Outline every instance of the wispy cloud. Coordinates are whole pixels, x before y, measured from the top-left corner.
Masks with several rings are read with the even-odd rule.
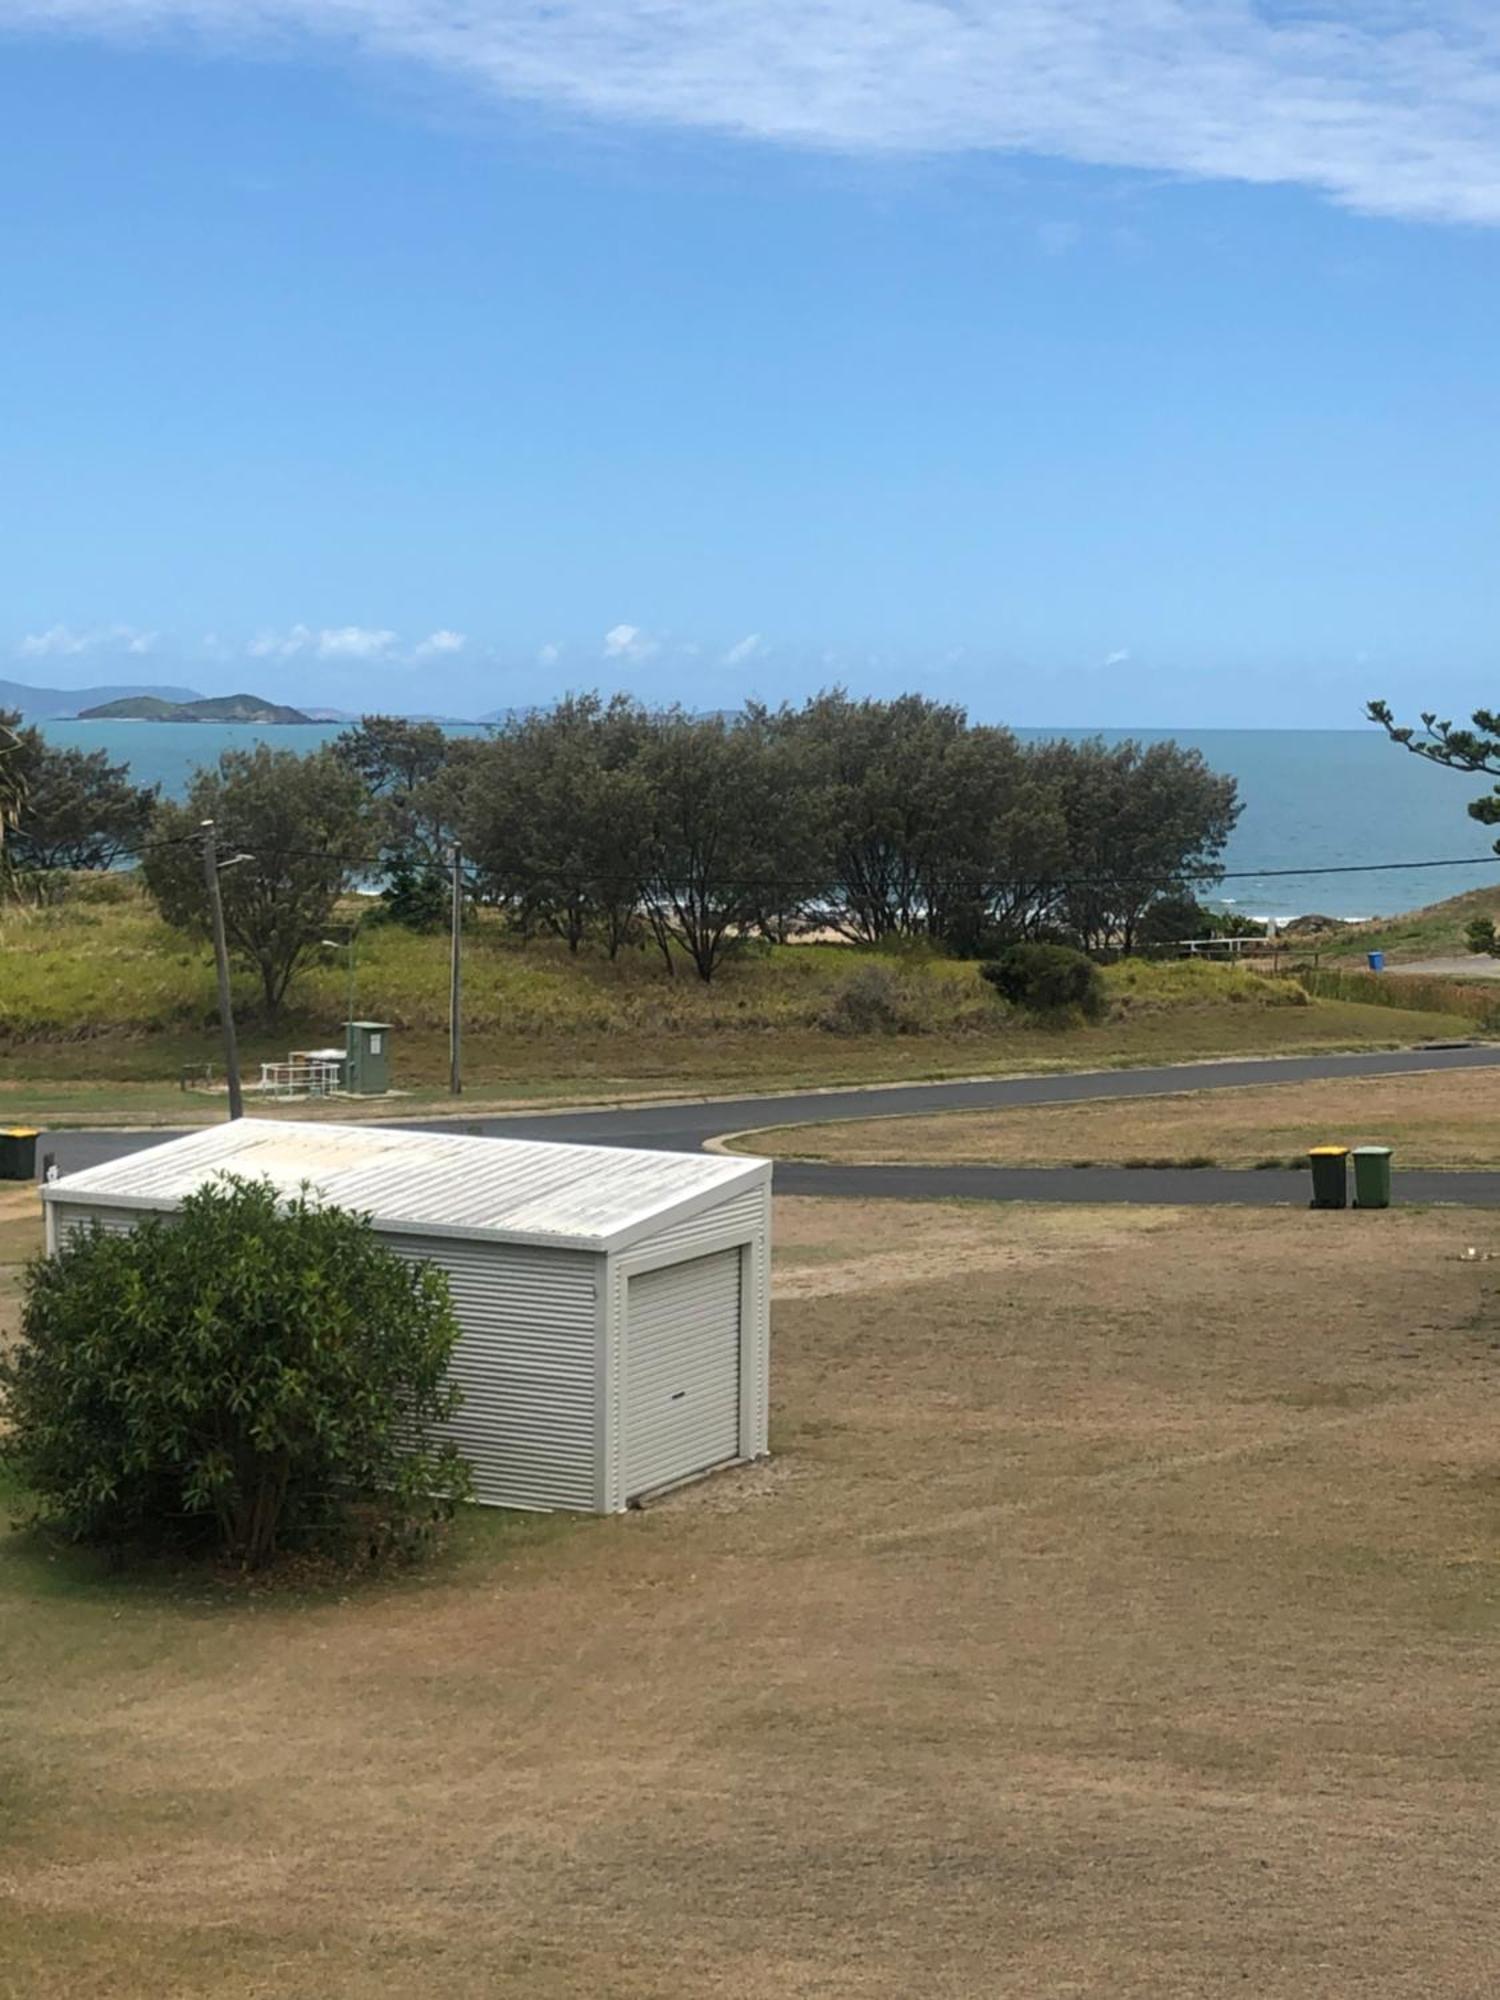
[[[16,648],[17,655],[26,658],[65,658],[96,651],[115,651],[140,656],[150,653],[156,644],[157,633],[119,624],[110,626],[77,630],[64,624],[57,624],[41,632],[23,636]]]
[[[413,658],[423,660],[446,655],[452,655],[462,651],[466,643],[466,635],[450,629],[442,628],[431,633],[414,648]]]
[[[184,25],[234,51],[250,36],[298,30],[358,53],[410,60],[456,75],[487,92],[607,118],[707,129],[770,142],[858,153],[1004,151],[1262,184],[1300,183],[1364,212],[1484,222],[1500,222],[1500,17],[1482,0],[1428,0],[1419,8],[1372,0],[994,0],[820,0],[517,0],[481,7],[460,0],[124,0],[0,0],[0,26],[145,35]]]
[[[650,657],[659,650],[659,642],[648,633],[633,625],[622,623],[612,628],[603,637],[603,656],[607,659],[637,662]]]
[[[388,629],[353,626],[315,629],[299,623],[283,632],[262,632],[245,649],[251,658],[291,658],[303,655],[320,659],[374,659],[388,656],[397,644],[398,634]]]
[[[1130,650],[1121,648],[1110,651],[1105,657],[1103,664],[1106,669],[1112,668],[1123,665],[1129,662],[1131,658]]]
[[[761,634],[753,633],[745,636],[729,648],[723,656],[723,664],[731,666],[739,665],[748,661],[762,651],[764,643]]]
[[[561,656],[561,647],[555,642],[547,642],[541,646],[536,657],[539,664],[546,666],[555,665]]]

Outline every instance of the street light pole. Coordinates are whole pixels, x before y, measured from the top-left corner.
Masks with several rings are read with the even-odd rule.
[[[216,965],[219,1011],[223,1040],[229,1103],[229,1116],[232,1121],[243,1117],[244,1111],[236,1033],[232,1009],[232,998],[214,825],[212,819],[202,822],[204,864]]]
[[[450,1095],[462,1095],[461,1039],[462,848],[455,842],[452,852],[450,975]]]

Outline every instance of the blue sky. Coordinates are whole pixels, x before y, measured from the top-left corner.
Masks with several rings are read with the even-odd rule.
[[[1412,32],[1386,4],[1258,5],[1206,0],[825,0],[515,0],[486,8],[431,0],[0,0],[0,676],[56,685],[150,678],[328,704],[471,712],[598,684],[701,705],[798,695],[834,679],[871,692],[919,685],[1016,724],[1356,724],[1367,694],[1454,713],[1495,698],[1500,30],[1466,0],[1438,0]]]

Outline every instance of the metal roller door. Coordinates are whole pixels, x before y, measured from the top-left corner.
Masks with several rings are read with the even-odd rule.
[[[736,1248],[630,1277],[628,1282],[624,1396],[625,1494],[628,1499],[737,1457],[739,1443],[740,1311],[740,1250]]]

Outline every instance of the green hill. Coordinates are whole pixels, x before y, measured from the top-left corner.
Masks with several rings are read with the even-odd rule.
[[[125,697],[80,711],[79,720],[155,720],[179,722],[219,722],[269,724],[307,724],[312,719],[298,709],[249,694],[241,693],[223,697],[173,702],[150,696]]]

